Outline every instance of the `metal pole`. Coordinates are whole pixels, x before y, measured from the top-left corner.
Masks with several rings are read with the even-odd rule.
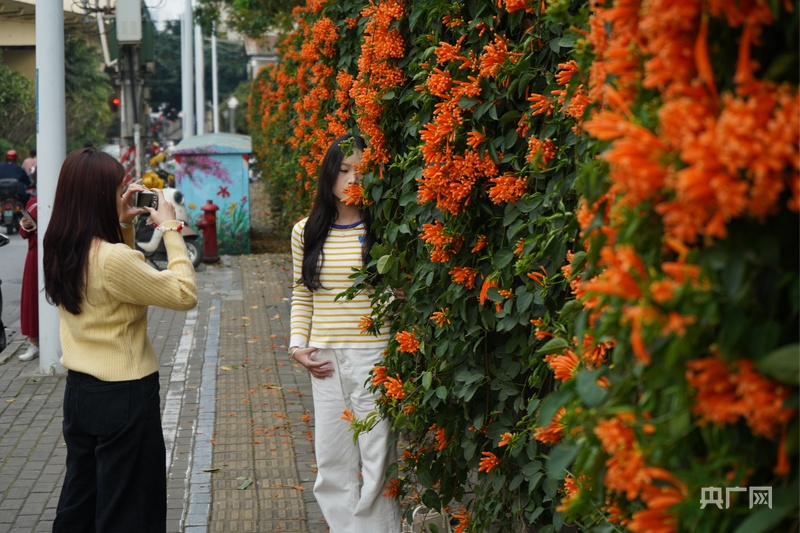
[[[195,25],[194,29],[195,45],[195,92],[196,98],[195,102],[197,122],[197,134],[202,136],[205,132],[205,104],[204,81],[204,63],[203,40],[202,31],[199,25]]]
[[[212,112],[213,132],[218,134],[220,130],[219,119],[219,103],[217,61],[217,45],[215,25],[212,27],[211,44],[211,53],[212,67],[211,71],[212,75]]]
[[[64,33],[63,0],[38,0],[35,7],[36,65],[36,94],[37,110],[36,123],[38,156],[37,163],[38,226],[37,239],[39,250],[43,250],[43,239],[51,217],[57,181],[61,166],[66,154]],[[60,363],[59,315],[56,308],[47,302],[45,294],[42,289],[39,293],[39,341],[40,347],[39,372],[43,374],[64,373]],[[38,256],[38,286],[43,288],[42,252]]]
[[[181,35],[182,39],[181,73],[182,79],[182,107],[183,119],[182,126],[184,139],[194,136],[194,98],[192,73],[193,55],[192,20],[192,4],[191,0],[185,0],[185,8],[182,20],[182,31]]]

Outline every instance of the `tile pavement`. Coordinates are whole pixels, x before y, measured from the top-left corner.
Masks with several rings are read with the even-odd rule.
[[[168,482],[168,529],[169,533],[262,532],[321,533],[328,530],[311,492],[315,473],[312,436],[313,415],[308,372],[289,363],[284,349],[288,336],[290,283],[290,257],[278,255],[224,256],[220,263],[202,265],[198,270],[199,305],[186,313],[151,307],[148,331],[161,362],[162,422],[167,446]],[[61,408],[65,377],[39,374],[38,361],[22,363],[15,357],[25,349],[23,341],[13,338],[0,357],[0,532],[50,532],[63,477],[66,452],[61,433]]]

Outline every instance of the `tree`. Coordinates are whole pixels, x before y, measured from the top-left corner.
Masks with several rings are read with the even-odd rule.
[[[150,78],[151,94],[150,104],[153,109],[169,108],[182,109],[181,72],[181,40],[180,21],[167,21],[165,29],[156,33],[155,48],[156,65],[155,72]],[[221,106],[238,85],[247,80],[247,58],[243,44],[231,41],[217,40],[218,69],[217,76]],[[210,42],[204,44],[204,82],[206,99],[210,101],[212,93],[212,71]]]
[[[105,140],[112,118],[108,102],[113,92],[109,77],[101,68],[99,51],[83,39],[67,36],[65,40],[65,89],[67,150],[71,151],[81,147],[87,142],[98,143]]]
[[[154,43],[155,53],[155,71],[149,79],[151,94],[150,104],[153,109],[158,109],[164,105],[169,108],[181,109],[181,23],[177,21],[167,21],[164,31],[157,31]]]
[[[111,114],[107,104],[112,91],[108,77],[101,69],[99,51],[81,38],[70,35],[65,35],[65,101],[67,149],[72,151],[88,141],[96,142],[105,139],[105,132],[111,122]],[[34,84],[21,74],[12,71],[0,62],[0,137],[6,144],[17,147],[34,144],[35,140],[36,105]]]
[[[32,82],[23,75],[9,69],[2,61],[2,56],[0,53],[0,139],[4,139],[7,143],[13,146],[21,146],[29,143],[33,140],[35,133],[35,90]]]
[[[227,23],[235,30],[247,36],[256,37],[261,36],[271,29],[288,29],[291,24],[291,12],[294,7],[303,3],[299,0],[199,0],[198,5],[195,9],[195,17],[204,29],[204,33],[209,33],[213,24],[220,20],[222,11],[228,14]]]

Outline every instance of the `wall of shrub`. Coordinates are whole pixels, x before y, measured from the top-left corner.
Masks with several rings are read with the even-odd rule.
[[[378,240],[370,267],[380,272],[373,315],[362,319],[365,335],[388,319],[395,335],[371,382],[383,395],[377,412],[394,420],[403,453],[387,478],[387,492],[400,498],[409,512],[419,503],[448,510],[456,531],[559,531],[565,522],[596,531],[743,531],[798,530],[799,241],[798,13],[795,4],[780,1],[618,0],[465,0],[311,0],[295,10],[295,30],[282,41],[280,62],[255,80],[250,109],[254,147],[286,230],[309,208],[317,165],[330,141],[344,131],[357,131],[368,139],[363,187],[350,198],[374,212]],[[750,487],[771,487],[772,505],[749,505]],[[355,273],[353,291],[363,289],[367,272]],[[371,420],[353,420],[354,431],[366,431]],[[386,289],[402,289],[405,298],[394,299]]]

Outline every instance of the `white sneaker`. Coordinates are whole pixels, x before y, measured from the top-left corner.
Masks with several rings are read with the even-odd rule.
[[[39,351],[38,346],[30,345],[26,352],[18,357],[19,360],[25,362],[30,361],[39,357]]]

